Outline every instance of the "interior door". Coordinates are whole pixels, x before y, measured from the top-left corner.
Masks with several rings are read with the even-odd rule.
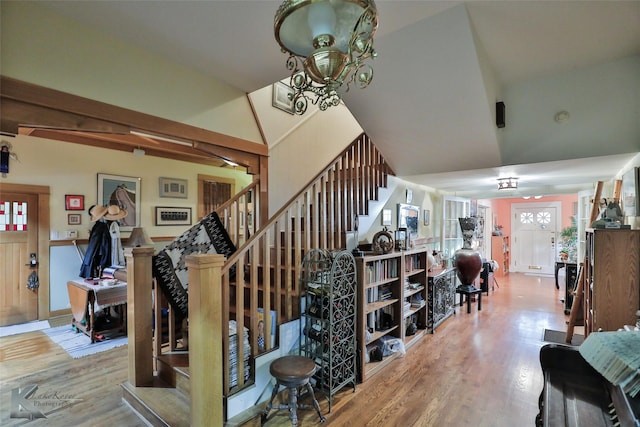
[[[38,274],[37,262],[38,258],[37,250],[38,244],[38,198],[37,194],[15,193],[7,193],[3,192],[0,196],[0,290],[2,294],[0,301],[0,326],[22,323],[38,319],[38,291],[29,289],[27,284],[32,273]],[[32,264],[32,253],[35,258]]]
[[[545,274],[552,275],[554,271],[557,247],[557,220],[559,207],[545,204],[532,204],[528,205],[514,205],[513,209],[514,213],[512,227],[512,245],[514,260],[514,270],[519,272]]]

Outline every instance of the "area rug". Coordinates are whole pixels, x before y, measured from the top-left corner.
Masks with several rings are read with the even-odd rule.
[[[560,331],[548,329],[544,329],[543,341],[548,342],[569,345],[576,346],[580,346],[584,340],[584,336],[579,334],[573,334],[571,343],[566,343],[566,331]]]
[[[83,333],[76,333],[74,329],[69,325],[46,329],[43,332],[54,342],[59,345],[73,358],[79,358],[116,348],[127,344],[128,340],[126,336],[119,337],[112,339],[107,339],[99,342],[91,343],[91,339]]]
[[[42,330],[50,328],[49,322],[45,320],[46,321],[37,321],[31,322],[15,325],[0,327],[0,337],[4,337],[23,333]]]

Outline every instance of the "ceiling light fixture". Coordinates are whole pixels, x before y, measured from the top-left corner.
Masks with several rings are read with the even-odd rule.
[[[338,91],[345,82],[347,92],[351,83],[360,88],[368,87],[373,77],[373,68],[364,61],[370,58],[375,58],[377,54],[373,48],[373,37],[378,25],[377,9],[374,0],[287,0],[282,3],[276,13],[274,21],[275,37],[283,52],[290,54],[285,64],[291,73],[290,84],[294,92],[290,95],[296,114],[304,114],[310,102],[324,111],[331,106],[337,106],[342,99]]]
[[[514,177],[509,177],[507,178],[498,178],[498,190],[513,190],[518,188],[518,178]]]

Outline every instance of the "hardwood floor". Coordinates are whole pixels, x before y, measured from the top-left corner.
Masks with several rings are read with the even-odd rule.
[[[544,329],[566,330],[562,290],[556,290],[553,278],[512,274],[499,280],[499,288],[483,297],[481,313],[474,304],[471,314],[467,314],[465,306],[439,327],[434,335],[428,335],[385,369],[363,384],[358,384],[355,394],[350,388],[341,392],[334,399],[331,413],[327,414],[328,404],[325,398],[318,396],[329,426],[512,426],[516,424],[532,425],[538,410],[537,404],[542,385],[542,377],[538,356]],[[40,331],[0,339],[0,425],[95,426],[145,426],[122,400],[121,383],[127,380],[126,346],[80,359],[73,359]],[[12,389],[31,384],[38,385],[37,395],[57,393],[54,399],[80,399],[47,415],[46,419],[32,421],[9,418]],[[320,425],[314,410],[299,410],[300,426]],[[290,426],[288,411],[279,411],[265,426]],[[256,418],[243,426],[258,426],[260,421]]]

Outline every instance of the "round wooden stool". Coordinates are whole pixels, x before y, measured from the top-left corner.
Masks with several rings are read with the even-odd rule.
[[[261,425],[264,425],[271,409],[289,409],[292,426],[296,427],[298,425],[297,412],[298,408],[302,409],[315,408],[322,423],[327,419],[321,414],[319,404],[315,397],[310,381],[311,376],[315,373],[316,367],[315,363],[310,359],[306,357],[293,355],[279,358],[272,362],[270,366],[270,373],[276,379],[271,398],[261,418]],[[273,401],[279,390],[280,386],[288,388],[288,403],[274,406]],[[298,404],[299,393],[301,388],[305,388],[311,396],[313,400],[313,405]]]

